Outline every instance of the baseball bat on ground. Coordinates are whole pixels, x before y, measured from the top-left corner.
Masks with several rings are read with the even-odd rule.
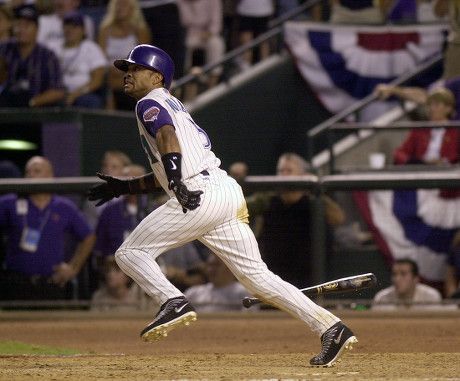
[[[305,288],[299,290],[307,296],[344,292],[352,292],[374,287],[377,283],[377,277],[372,273],[367,273],[343,278],[331,281],[314,286]],[[248,308],[255,304],[262,303],[261,299],[250,297],[245,297],[242,302],[244,307]]]

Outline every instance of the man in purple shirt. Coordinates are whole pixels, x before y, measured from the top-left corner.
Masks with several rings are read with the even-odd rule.
[[[65,93],[58,59],[52,51],[37,43],[38,21],[38,13],[33,5],[24,5],[15,9],[14,32],[14,39],[4,43],[0,44],[0,55],[6,62],[8,73],[8,77],[5,88],[0,99],[0,107],[36,107],[56,105],[64,98]]]
[[[0,197],[0,227],[7,237],[6,254],[4,265],[4,272],[0,274],[0,300],[29,299],[63,299],[65,295],[65,285],[78,274],[90,253],[95,241],[95,237],[82,214],[72,202],[68,199],[47,193],[40,193],[21,197],[11,194]],[[48,178],[53,177],[53,169],[51,163],[45,157],[35,156],[28,161],[25,168],[26,178]],[[72,258],[66,262],[64,246],[67,232],[79,241]]]

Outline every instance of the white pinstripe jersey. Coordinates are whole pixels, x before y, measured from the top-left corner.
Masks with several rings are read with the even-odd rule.
[[[166,124],[174,126],[177,137],[181,148],[182,158],[182,178],[187,179],[192,177],[204,170],[211,170],[220,166],[220,161],[211,150],[211,143],[209,138],[205,131],[196,124],[184,106],[178,99],[171,95],[167,89],[163,88],[159,88],[153,90],[136,103],[136,117],[142,145],[149,159],[150,164],[155,176],[163,188],[168,194],[173,195],[168,189],[168,182],[158,149],[155,137],[157,131]]]

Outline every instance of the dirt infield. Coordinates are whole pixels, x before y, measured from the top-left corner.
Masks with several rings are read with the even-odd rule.
[[[354,350],[346,355],[338,365],[329,369],[308,367],[308,360],[320,348],[319,341],[303,324],[282,313],[200,315],[199,320],[190,327],[174,331],[165,340],[152,344],[142,343],[138,337],[139,331],[148,320],[148,316],[135,315],[118,318],[108,315],[96,315],[78,312],[58,313],[14,313],[0,312],[0,339],[77,349],[83,354],[78,356],[0,356],[0,380],[111,380],[204,379],[233,380],[245,379],[370,380],[460,380],[460,313],[452,313],[433,316],[423,315],[387,316],[364,312],[342,315],[343,319],[353,328],[360,341]]]

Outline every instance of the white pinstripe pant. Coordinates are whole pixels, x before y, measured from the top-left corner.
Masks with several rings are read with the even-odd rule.
[[[115,254],[116,260],[121,269],[132,278],[161,306],[167,299],[184,295],[167,280],[155,260],[163,252],[196,239],[200,240],[222,259],[237,278],[252,294],[306,322],[314,332],[319,335],[340,320],[331,313],[314,303],[296,288],[271,272],[262,260],[256,240],[249,226],[243,220],[247,210],[243,194],[239,185],[222,170],[217,169],[210,172],[210,176],[198,175],[185,181],[188,189],[202,189],[201,204],[196,210],[183,213],[181,206],[174,197],[147,216],[128,237]]]

